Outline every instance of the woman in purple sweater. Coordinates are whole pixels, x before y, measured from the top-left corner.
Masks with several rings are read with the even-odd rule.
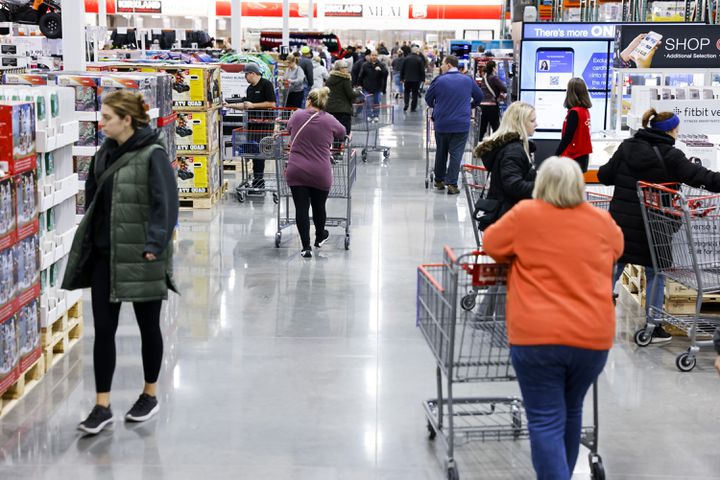
[[[315,228],[315,247],[320,247],[328,240],[329,232],[325,230],[326,212],[326,203],[332,183],[331,148],[334,139],[344,139],[346,132],[345,128],[336,118],[324,111],[330,91],[328,87],[312,90],[309,94],[305,109],[294,112],[290,118],[287,125],[290,136],[290,147],[289,158],[285,173],[287,183],[291,190],[296,211],[296,223],[302,243],[301,257],[312,258],[312,251],[310,240],[310,227],[309,210],[312,205],[313,221]]]

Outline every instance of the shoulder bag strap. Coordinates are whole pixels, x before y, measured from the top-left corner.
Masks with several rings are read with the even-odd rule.
[[[670,181],[669,173],[665,164],[664,159],[659,149],[656,145],[651,145],[654,152],[665,174],[667,181]]]
[[[289,145],[289,151],[291,151],[295,141],[304,128],[309,124],[312,119],[316,117],[319,113],[319,111],[316,111],[299,129],[291,141]]]
[[[497,101],[497,96],[495,92],[492,88],[488,80],[487,75],[488,74],[483,74],[483,77],[486,87],[491,94],[492,94],[496,101]]]

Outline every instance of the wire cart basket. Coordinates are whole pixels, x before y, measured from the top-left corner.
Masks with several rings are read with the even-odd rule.
[[[273,199],[277,204],[277,186],[272,175],[256,182],[250,162],[264,162],[268,160],[274,160],[275,135],[286,130],[287,122],[295,109],[290,109],[277,107],[269,109],[253,109],[243,111],[242,126],[233,130],[232,135],[232,157],[240,159],[241,169],[240,181],[235,190],[238,201],[243,203],[247,196],[257,196],[264,197],[266,192],[273,192]]]
[[[430,440],[439,435],[446,449],[447,478],[453,480],[460,479],[455,459],[455,446],[474,440],[484,441],[509,439],[514,440],[530,438],[522,400],[519,396],[456,397],[453,388],[454,384],[482,382],[514,382],[516,377],[510,358],[505,319],[505,301],[507,266],[496,263],[480,250],[465,250],[457,252],[445,246],[444,263],[419,266],[417,273],[417,324],[436,359],[436,377],[437,397],[423,402]],[[605,476],[602,460],[598,454],[598,417],[597,382],[593,386],[593,426],[583,427],[582,444],[590,449],[589,461],[594,480],[603,480]],[[443,376],[446,383],[446,393],[443,392]]]
[[[659,293],[653,289],[648,289],[649,316],[646,326],[635,333],[635,342],[640,346],[648,346],[651,342],[653,330],[659,324],[668,324],[686,333],[690,340],[690,348],[676,357],[676,366],[680,371],[689,372],[696,366],[696,355],[702,347],[713,347],[712,336],[720,324],[720,317],[700,314],[704,295],[720,293],[720,211],[720,195],[710,193],[705,190],[677,184],[654,184],[638,181],[638,192],[643,218],[648,239],[653,267],[658,274],[696,292],[696,306],[694,314],[686,315],[669,314],[664,308],[654,308],[651,296]]]
[[[425,134],[425,153],[426,165],[425,186],[426,190],[435,180],[434,168],[435,156],[433,155],[437,149],[435,135],[434,122],[432,117],[433,109],[429,106],[426,111]],[[480,137],[480,108],[476,107],[471,110],[471,120],[468,138],[465,148],[464,153],[472,153],[475,146],[479,141]]]
[[[352,196],[351,192],[357,176],[356,163],[356,153],[351,147],[349,138],[346,138],[343,143],[335,142],[331,151],[332,185],[327,199],[338,199],[345,200],[345,216],[327,216],[326,221],[326,227],[336,227],[343,228],[345,233],[344,248],[349,251],[350,243],[350,236]],[[282,241],[282,231],[296,224],[296,220],[291,214],[292,194],[285,178],[285,170],[288,160],[289,150],[286,142],[288,135],[278,135],[275,140],[274,157],[276,164],[276,179],[278,187],[277,193],[279,197],[277,204],[277,231],[275,235],[275,246],[279,248]]]
[[[475,206],[478,200],[486,197],[490,186],[490,174],[484,166],[479,166],[468,164],[462,164],[461,175],[462,183],[468,205],[468,210],[470,213],[471,222],[477,246],[480,247],[481,243],[480,231],[478,227]]]
[[[585,198],[588,203],[602,210],[608,211],[612,197],[611,195],[601,193],[597,192],[587,191],[585,193]]]
[[[382,152],[383,158],[386,159],[390,156],[390,146],[379,145],[379,129],[394,125],[394,105],[384,104],[373,105],[371,94],[366,94],[361,97],[361,101],[357,102],[353,105],[352,127],[352,132],[365,132],[364,139],[364,143],[353,143],[352,145],[361,149],[361,158],[363,162],[367,162],[367,157],[369,152]],[[353,135],[354,139],[362,142],[362,135]]]

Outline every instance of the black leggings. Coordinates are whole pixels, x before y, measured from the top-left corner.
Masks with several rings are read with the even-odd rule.
[[[315,226],[316,242],[321,242],[327,216],[326,211],[326,203],[329,192],[310,187],[302,186],[290,186],[296,211],[296,222],[298,231],[301,238],[303,251],[311,249],[310,236],[310,226],[309,209],[312,204],[313,222]]]
[[[92,305],[95,334],[93,354],[96,389],[96,393],[106,393],[111,391],[112,380],[116,364],[116,356],[115,337],[118,326],[121,303],[113,303],[109,302],[110,294],[110,263],[108,258],[95,254],[91,285]],[[155,383],[158,378],[162,362],[163,350],[163,341],[160,326],[160,314],[163,300],[156,300],[147,302],[134,302],[133,306],[141,334],[144,377],[146,383]]]
[[[500,122],[500,111],[498,105],[481,105],[481,116],[480,137],[481,141],[487,133],[488,126],[490,126],[494,132],[498,130]]]

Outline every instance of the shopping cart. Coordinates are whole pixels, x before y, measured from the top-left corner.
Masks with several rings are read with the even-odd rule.
[[[650,249],[653,266],[657,274],[696,291],[696,313],[689,315],[673,315],[664,310],[653,307],[652,296],[659,293],[649,288],[646,300],[650,306],[647,325],[635,333],[634,340],[640,347],[651,344],[653,330],[660,323],[668,324],[686,333],[690,339],[690,347],[676,358],[676,367],[683,372],[691,371],[696,365],[696,355],[702,347],[713,347],[712,336],[720,324],[720,317],[700,314],[704,295],[720,293],[720,233],[718,226],[720,219],[720,195],[684,185],[678,189],[678,184],[656,184],[638,182],[638,193]]]
[[[426,190],[434,181],[434,167],[436,147],[434,124],[432,116],[432,108],[428,107],[426,111],[425,152],[426,165],[425,186]],[[473,149],[479,140],[480,116],[480,107],[471,109],[471,121],[468,139],[465,148],[464,153],[468,153],[472,154]]]
[[[240,181],[235,190],[238,201],[243,202],[247,196],[264,196],[266,192],[273,192],[273,201],[278,202],[277,189],[272,172],[265,172],[270,174],[261,180],[255,180],[250,162],[274,160],[273,154],[276,134],[286,130],[287,122],[295,109],[277,107],[269,109],[255,109],[243,111],[242,126],[233,130],[232,135],[232,155],[234,159],[240,159],[241,169]]]
[[[511,363],[504,313],[507,267],[493,262],[486,254],[477,250],[454,251],[445,246],[444,263],[419,266],[417,276],[417,324],[436,359],[436,377],[437,397],[423,402],[430,440],[439,434],[446,448],[448,478],[458,480],[459,474],[455,459],[455,445],[460,442],[529,438],[529,433],[522,400],[519,396],[455,397],[453,387],[457,383],[490,382],[511,382],[517,379]],[[590,449],[589,458],[593,480],[601,480],[605,478],[602,460],[598,453],[598,390],[596,382],[593,386],[593,425],[582,429],[582,444]],[[443,374],[445,379],[447,392],[443,394]]]
[[[351,191],[356,179],[356,153],[351,147],[349,137],[344,142],[333,147],[331,151],[332,185],[327,199],[340,199],[345,200],[345,216],[327,216],[326,221],[326,227],[337,227],[344,228],[345,234],[344,247],[348,251],[350,244],[351,208]],[[276,178],[278,189],[279,202],[277,202],[277,231],[275,237],[275,246],[279,248],[282,240],[282,230],[296,224],[296,219],[291,216],[291,207],[292,195],[284,174],[288,159],[289,152],[287,140],[288,135],[277,135],[275,140],[274,157],[276,164]]]
[[[467,164],[463,164],[461,174],[462,182],[468,205],[468,210],[470,213],[471,223],[476,241],[476,244],[479,248],[481,244],[480,231],[478,227],[475,206],[478,200],[486,197],[490,186],[490,174],[485,167]]]
[[[591,191],[586,191],[585,194],[586,201],[597,208],[607,211],[609,210],[610,202],[613,196],[605,194]]]
[[[352,132],[365,132],[364,139],[364,143],[353,143],[352,145],[361,149],[361,157],[363,162],[367,161],[368,152],[382,152],[384,160],[388,158],[390,154],[390,147],[379,145],[379,129],[393,125],[394,121],[394,109],[393,105],[383,104],[373,105],[371,93],[360,96],[361,100],[353,104]],[[363,135],[354,135],[354,139],[362,142]]]

